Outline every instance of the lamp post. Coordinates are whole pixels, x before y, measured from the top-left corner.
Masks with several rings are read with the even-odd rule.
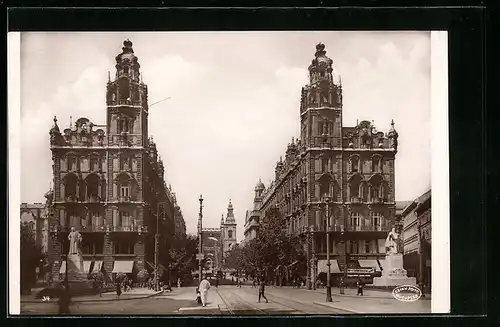
[[[327,196],[327,198],[323,199],[326,205],[326,220],[327,224],[326,229],[326,247],[327,253],[326,251],[327,259],[327,265],[328,269],[327,278],[326,299],[326,302],[332,302],[331,287],[331,278],[330,274],[331,274],[330,252],[329,239],[330,241],[329,235],[330,225],[329,206],[330,200]]]
[[[203,254],[202,239],[202,217],[203,199],[201,194],[199,200],[200,205],[199,210],[199,220],[198,225],[199,231],[198,229],[199,239],[199,252],[200,256],[199,261],[199,283],[201,283],[202,277],[202,262],[201,255]]]
[[[159,228],[160,210],[160,206],[164,206],[165,202],[159,202],[158,204],[157,202],[156,219],[156,223],[155,244],[155,268],[154,272],[155,276],[155,291],[159,291],[159,247],[160,235]],[[163,210],[162,214],[164,217],[165,210]]]

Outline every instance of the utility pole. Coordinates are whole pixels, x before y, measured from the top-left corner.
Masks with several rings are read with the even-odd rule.
[[[199,212],[198,230],[199,238],[199,255],[200,253],[199,262],[199,283],[201,283],[202,277],[202,260],[201,255],[203,254],[202,237],[202,217],[203,199],[201,194],[199,200],[200,205]]]
[[[331,287],[331,273],[330,252],[329,238],[330,226],[329,205],[330,200],[331,199],[327,198],[324,200],[326,204],[326,214],[327,226],[326,235],[326,246],[327,253],[326,251],[327,259],[327,265],[328,269],[327,278],[326,299],[326,302],[332,302]]]

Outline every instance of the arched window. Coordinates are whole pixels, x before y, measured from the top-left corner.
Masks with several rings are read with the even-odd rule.
[[[73,174],[69,174],[65,176],[63,181],[64,185],[64,196],[66,201],[77,201],[78,199],[79,194],[78,189],[78,178]]]
[[[382,225],[383,215],[379,212],[372,212],[371,215],[371,223],[373,231],[382,231]]]
[[[372,173],[380,173],[381,171],[381,158],[378,156],[374,156],[372,159]]]
[[[78,168],[78,158],[74,155],[69,155],[67,158],[67,170],[70,171],[76,171]]]
[[[383,184],[384,186],[384,181],[381,175],[376,175],[371,178],[370,183],[370,198],[371,202],[383,202],[384,194],[384,189]]]
[[[352,231],[357,231],[361,230],[361,217],[359,213],[357,212],[352,212],[350,218],[350,226]]]
[[[86,192],[86,196],[88,201],[93,202],[98,202],[100,199],[101,194],[100,189],[100,178],[95,174],[91,174],[85,179],[87,189]]]
[[[118,223],[118,227],[126,228],[130,228],[133,227],[133,219],[129,212],[125,211],[121,211],[119,212]]]
[[[96,155],[91,155],[90,160],[90,171],[95,172],[100,170],[100,164],[99,166],[100,158]]]
[[[125,201],[129,201],[134,199],[134,180],[133,178],[130,174],[122,172],[115,180],[115,181],[117,188],[117,192],[118,192],[117,196],[122,202]]]
[[[324,157],[321,159],[322,163],[322,172],[328,172],[329,170],[329,159]]]
[[[231,239],[232,239],[233,235],[233,231],[232,230],[228,230],[228,238]]]
[[[132,158],[127,156],[124,156],[120,158],[120,170],[128,170],[132,168]]]
[[[124,78],[120,80],[119,87],[119,92],[120,100],[125,100],[129,99],[130,95],[129,82],[127,78]]]
[[[353,175],[349,182],[350,186],[349,190],[350,192],[350,201],[353,202],[359,202],[360,200],[360,188],[362,181],[362,179],[360,175]]]
[[[360,169],[359,162],[360,164],[359,157],[357,156],[352,156],[350,162],[351,160],[351,173],[356,173],[360,171]]]

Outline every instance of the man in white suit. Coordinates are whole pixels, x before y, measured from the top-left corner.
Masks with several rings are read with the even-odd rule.
[[[199,286],[199,290],[201,294],[201,298],[203,306],[204,307],[206,307],[207,301],[208,290],[209,290],[211,286],[209,282],[206,278],[206,276],[204,276],[202,281],[201,281]]]

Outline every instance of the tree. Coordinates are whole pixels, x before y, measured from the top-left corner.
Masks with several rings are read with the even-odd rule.
[[[29,293],[36,282],[36,268],[39,264],[42,257],[42,251],[41,247],[36,245],[35,240],[35,234],[33,228],[33,224],[27,223],[21,223],[20,228],[20,259],[21,281],[21,293]]]
[[[263,275],[268,275],[279,265],[285,266],[298,261],[302,263],[305,261],[304,251],[299,238],[292,235],[288,235],[283,227],[287,225],[284,218],[275,207],[267,211],[264,219],[262,219],[260,228],[256,238],[248,242],[242,247],[237,247],[227,253],[226,258],[226,266],[240,270],[244,270],[249,274],[255,276]]]
[[[197,249],[197,244],[198,240],[196,236],[190,235],[186,235],[182,236],[178,235],[174,237],[174,240],[168,252],[168,257],[169,267],[172,273],[170,277],[173,278],[180,278],[184,280],[191,276],[191,272],[197,267],[196,257]]]

